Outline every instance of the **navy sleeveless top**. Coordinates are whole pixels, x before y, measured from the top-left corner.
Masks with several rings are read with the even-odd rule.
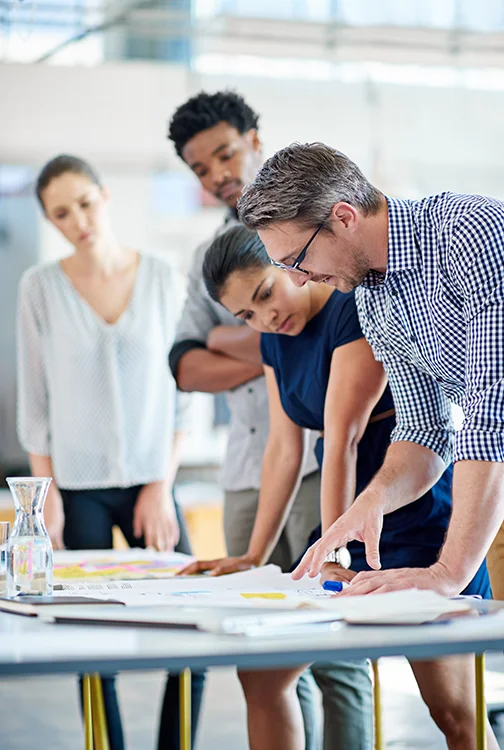
[[[353,293],[345,294],[335,290],[322,308],[307,324],[299,335],[261,334],[261,349],[263,362],[274,369],[283,408],[292,421],[302,427],[320,431],[324,430],[324,403],[329,380],[332,356],[335,349],[363,337],[359,322]],[[428,567],[436,561],[446,533],[451,512],[452,466],[449,466],[434,487],[417,500],[385,516],[380,543],[382,569],[405,567]],[[369,424],[357,447],[356,496],[362,492],[382,465],[395,424],[395,415]],[[478,594],[488,599],[491,595],[486,566],[484,562],[464,594]],[[356,571],[369,570],[365,557],[364,544],[353,540],[347,545],[352,555],[352,569]],[[380,414],[395,406],[388,385],[371,414]],[[323,458],[323,437],[317,441],[315,453],[321,468]],[[319,526],[311,535],[309,544],[313,544],[321,534]]]

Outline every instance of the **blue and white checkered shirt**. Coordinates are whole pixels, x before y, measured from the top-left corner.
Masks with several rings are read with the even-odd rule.
[[[362,328],[378,360],[383,362],[395,400],[398,422],[391,441],[411,441],[428,447],[441,456],[445,462],[467,460],[504,461],[504,203],[488,197],[444,193],[416,201],[387,198],[389,218],[388,261],[386,274],[371,271],[357,291],[356,297]],[[455,436],[455,449],[453,454],[454,432],[451,417],[450,401],[463,407],[464,417],[462,428]]]

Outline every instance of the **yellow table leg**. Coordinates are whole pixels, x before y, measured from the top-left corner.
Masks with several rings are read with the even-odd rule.
[[[384,750],[382,727],[382,717],[381,694],[379,675],[378,661],[372,661],[373,675],[374,722],[375,744],[374,743],[375,750]]]
[[[93,674],[90,679],[91,681],[91,690],[93,729],[94,738],[96,750],[110,750],[108,731],[106,718],[101,678],[99,674]]]
[[[93,750],[93,735],[92,712],[91,690],[90,675],[83,675],[83,703],[84,719],[85,741],[85,750]]]
[[[476,744],[477,750],[486,750],[487,746],[486,725],[486,717],[487,715],[484,688],[485,654],[475,656],[476,709]]]
[[[188,667],[180,673],[179,688],[180,695],[179,696],[180,750],[191,750],[191,672]]]

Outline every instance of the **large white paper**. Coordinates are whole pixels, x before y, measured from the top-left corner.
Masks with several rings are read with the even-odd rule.
[[[108,581],[78,581],[65,584],[63,590],[54,595],[89,595],[97,598],[116,599],[130,606],[181,606],[194,605],[208,607],[283,608],[320,608],[332,610],[335,620],[340,618],[350,623],[401,624],[429,622],[447,613],[457,613],[471,609],[469,600],[449,600],[431,591],[411,590],[355,597],[339,596],[323,590],[318,580],[306,576],[299,581],[293,581],[289,574],[282,574],[279,567],[270,565],[244,572],[219,577],[207,576],[178,577],[162,580]]]
[[[119,600],[129,606],[178,605],[196,604],[206,606],[278,607],[289,608],[309,605],[309,601],[330,598],[330,594],[322,589],[318,581],[307,578],[300,582],[294,582],[289,574],[282,574],[280,568],[273,565],[220,577],[207,576],[178,577],[162,580],[104,581],[79,581],[65,583],[61,591],[56,591],[54,595],[88,595],[98,598]]]

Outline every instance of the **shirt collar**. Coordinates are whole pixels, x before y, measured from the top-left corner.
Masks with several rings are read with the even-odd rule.
[[[226,225],[231,222],[235,222],[239,220],[237,210],[232,208],[229,208],[226,213],[225,215],[224,224]]]
[[[419,263],[419,253],[415,233],[415,228],[412,210],[412,201],[393,198],[386,196],[388,211],[388,252],[387,269],[385,274],[372,269],[363,281],[363,285],[367,287],[373,287],[383,283],[389,275],[398,271],[416,268]]]

